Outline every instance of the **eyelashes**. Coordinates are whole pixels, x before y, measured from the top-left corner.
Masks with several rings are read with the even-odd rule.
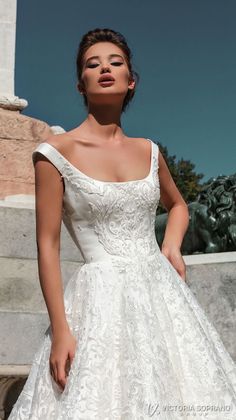
[[[98,66],[100,64],[95,63],[97,64],[90,64],[86,66],[89,68],[94,68]],[[122,62],[112,62],[111,64],[115,66],[119,66],[123,64]]]

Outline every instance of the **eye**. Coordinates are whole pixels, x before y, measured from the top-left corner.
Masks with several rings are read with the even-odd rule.
[[[87,67],[92,68],[94,68],[98,66],[99,65],[95,63],[93,64],[88,64]]]
[[[113,62],[110,64],[117,66],[119,66],[123,64],[122,62]]]

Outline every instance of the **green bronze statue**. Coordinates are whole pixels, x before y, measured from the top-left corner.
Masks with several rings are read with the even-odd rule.
[[[198,196],[196,201],[188,204],[190,219],[190,223],[182,244],[181,251],[183,255],[198,253],[208,253],[232,251],[236,251],[236,174],[229,176],[219,176],[210,180],[202,190]],[[156,224],[155,229],[157,241],[160,247],[163,240],[168,214],[166,213],[156,216]]]

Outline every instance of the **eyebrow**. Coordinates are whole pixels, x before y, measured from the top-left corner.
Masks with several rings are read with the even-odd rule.
[[[122,58],[124,61],[124,59],[121,55],[117,54],[111,54],[110,53],[109,58],[118,57]],[[87,64],[88,61],[92,59],[99,59],[99,56],[92,56],[87,59],[85,64]]]

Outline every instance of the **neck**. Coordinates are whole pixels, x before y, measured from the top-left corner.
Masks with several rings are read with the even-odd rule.
[[[88,136],[96,139],[104,139],[104,141],[109,141],[120,140],[124,135],[121,125],[120,117],[121,115],[121,109],[107,104],[103,105],[99,104],[99,105],[90,104],[87,117],[84,121],[80,126],[80,130],[82,130],[86,133],[86,137]]]

